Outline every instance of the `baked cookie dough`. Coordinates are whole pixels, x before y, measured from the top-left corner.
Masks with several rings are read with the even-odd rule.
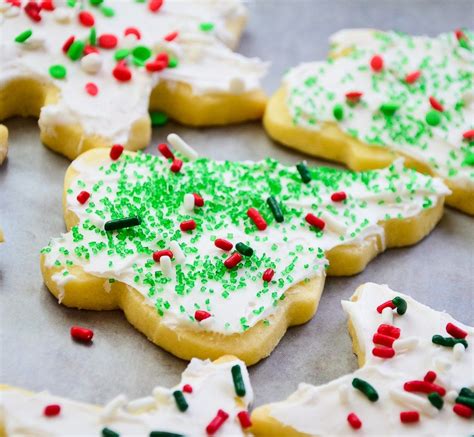
[[[163,437],[223,435],[242,436],[248,435],[249,421],[247,409],[254,397],[245,365],[234,357],[226,356],[212,362],[193,359],[184,372],[180,384],[170,389],[156,386],[150,394],[142,398],[130,400],[123,394],[116,397],[103,407],[99,407],[82,403],[52,395],[46,392],[34,393],[7,386],[0,386],[0,434],[7,436],[27,435],[32,436],[60,436],[71,435],[115,437],[120,435],[149,436]]]
[[[41,267],[45,283],[51,292],[66,306],[94,310],[122,309],[130,322],[153,342],[181,358],[216,358],[230,352],[250,365],[269,355],[289,326],[307,322],[315,313],[323,287],[326,271],[331,275],[351,275],[362,271],[370,260],[387,248],[414,244],[430,232],[442,215],[444,198],[449,192],[442,181],[407,169],[400,160],[385,169],[360,173],[321,167],[309,168],[303,163],[288,168],[272,159],[256,162],[215,161],[197,157],[197,153],[177,135],[171,134],[168,139],[174,150],[163,144],[158,147],[167,158],[128,152],[115,148],[90,150],[72,162],[65,176],[64,209],[67,233],[54,239],[42,250]]]
[[[343,163],[356,171],[384,167],[400,156],[404,156],[408,165],[420,171],[443,178],[452,191],[446,203],[464,212],[474,215],[474,75],[473,34],[466,31],[458,31],[440,35],[435,38],[364,29],[339,31],[331,39],[330,57],[329,61],[304,63],[290,70],[285,77],[282,86],[269,101],[264,118],[264,125],[270,136],[281,143],[316,156]]]
[[[165,123],[168,116],[184,124],[195,126],[220,125],[258,119],[263,115],[266,99],[260,85],[260,79],[266,72],[266,64],[257,59],[247,58],[230,50],[237,44],[246,21],[246,10],[240,0],[202,0],[192,2],[177,0],[139,2],[135,0],[84,2],[74,0],[66,2],[36,2],[20,1],[0,3],[0,66],[0,120],[16,115],[38,117],[42,141],[50,148],[72,159],[88,149],[120,143],[132,151],[146,147],[150,140],[151,126]]]
[[[361,369],[318,387],[308,384],[300,384],[297,391],[284,401],[265,405],[252,412],[253,431],[256,436],[291,436],[384,435],[442,436],[451,435],[470,435],[472,431],[472,418],[474,406],[474,375],[472,371],[474,364],[474,329],[455,320],[447,313],[437,311],[383,285],[368,283],[358,288],[351,301],[341,302],[349,318],[349,329]]]

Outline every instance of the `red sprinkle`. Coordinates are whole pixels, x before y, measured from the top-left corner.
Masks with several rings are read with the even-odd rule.
[[[101,48],[108,49],[112,49],[116,47],[118,43],[118,40],[116,36],[112,34],[103,34],[99,36],[98,40],[98,44]]]
[[[392,347],[393,343],[396,339],[392,337],[391,336],[378,333],[373,334],[373,343],[376,344],[382,345],[388,347]]]
[[[145,67],[148,72],[156,72],[161,71],[167,67],[167,64],[164,63],[160,61],[153,61],[145,64]]]
[[[196,229],[196,223],[195,221],[191,219],[191,220],[184,221],[180,223],[180,229],[183,231],[190,231]]]
[[[44,413],[43,411],[44,416],[51,417],[56,416],[60,414],[61,409],[60,405],[56,404],[50,404],[52,405],[47,405],[44,409]]]
[[[251,218],[259,230],[263,231],[267,228],[267,224],[265,220],[261,215],[257,209],[253,208],[249,208],[247,212],[248,217]]]
[[[455,325],[449,322],[446,326],[446,330],[448,334],[455,338],[463,339],[467,336],[467,332],[463,330]]]
[[[195,316],[194,314],[195,319],[199,322],[208,318],[212,316],[211,315],[209,312],[202,310],[198,310],[196,311],[195,312]]]
[[[90,193],[86,191],[82,191],[77,195],[77,199],[80,204],[84,204],[90,197]]]
[[[174,158],[171,166],[170,169],[172,172],[177,173],[181,170],[183,163],[183,161],[179,159],[175,158]]]
[[[54,5],[53,0],[42,0],[40,4],[40,8],[43,10],[49,11],[53,11],[55,10],[55,6]]]
[[[81,11],[78,16],[79,20],[82,25],[86,27],[90,27],[94,26],[95,20],[93,15],[89,12],[85,11]]]
[[[216,416],[214,418],[211,422],[207,425],[206,430],[209,435],[214,435],[228,418],[230,416],[224,411],[220,409],[219,409]]]
[[[99,53],[99,50],[95,47],[90,45],[86,45],[84,48],[83,55],[86,56],[89,54],[94,53]]]
[[[165,40],[169,42],[170,42],[176,39],[178,35],[178,33],[179,32],[175,31],[168,34],[164,37],[164,41]]]
[[[340,202],[346,200],[347,196],[347,194],[343,191],[339,192],[336,192],[331,195],[331,200],[335,202]]]
[[[139,41],[141,38],[141,34],[139,30],[135,27],[129,27],[125,29],[124,34],[126,36],[131,34],[134,35]]]
[[[224,265],[229,269],[233,268],[234,267],[242,261],[242,256],[237,252],[236,252],[233,254],[224,261]]]
[[[463,139],[467,140],[469,141],[474,140],[474,129],[470,130],[469,130],[463,133]]]
[[[153,260],[156,262],[160,262],[161,257],[166,256],[167,256],[171,259],[173,258],[173,254],[171,250],[158,250],[160,251],[155,251],[153,254]]]
[[[350,91],[345,94],[345,96],[348,101],[352,103],[355,103],[359,102],[363,94],[362,92],[358,91]]]
[[[86,342],[90,342],[92,339],[94,334],[92,330],[82,327],[78,326],[75,326],[71,327],[70,332],[71,336],[76,340]]]
[[[473,411],[470,407],[467,406],[462,404],[456,403],[453,407],[453,411],[459,416],[466,418],[470,418],[472,417]]]
[[[242,411],[237,414],[237,416],[238,418],[242,428],[246,429],[252,426],[252,424],[249,413],[246,411]]]
[[[215,246],[225,251],[229,251],[233,248],[233,244],[229,241],[224,239],[219,238],[214,241]]]
[[[395,338],[393,339],[398,339],[400,336],[400,332],[401,334],[400,328],[387,324],[382,324],[378,326],[377,332],[380,334],[386,335]]]
[[[427,372],[423,379],[424,381],[432,383],[433,382],[436,380],[437,375],[433,370],[432,372],[431,370]]]
[[[124,148],[123,146],[119,144],[114,144],[110,150],[110,158],[115,161],[116,160],[121,156],[124,150]]]
[[[396,305],[390,300],[388,301],[387,301],[377,307],[377,312],[381,314],[383,310],[384,309],[388,307],[392,309],[396,308]]]
[[[132,73],[130,69],[123,63],[118,63],[116,67],[113,70],[113,75],[118,81],[122,82],[126,82],[130,80],[132,76]]]
[[[372,351],[373,355],[382,358],[393,358],[395,354],[395,352],[393,348],[378,347],[374,347]]]
[[[157,12],[161,7],[163,3],[163,0],[150,0],[148,4],[148,6],[149,10],[153,12]]]
[[[371,60],[370,63],[370,65],[373,71],[375,72],[379,72],[383,69],[384,65],[384,63],[383,58],[379,55],[374,55]]]
[[[405,78],[405,82],[409,84],[412,84],[417,81],[420,76],[421,76],[421,72],[419,71],[414,71],[414,72],[407,74]]]
[[[431,96],[429,98],[430,105],[433,106],[431,107],[437,111],[442,112],[444,111],[444,109],[442,105],[435,97]]]
[[[187,384],[185,384],[182,389],[183,392],[188,393],[192,393],[193,391],[193,389],[191,385]]]
[[[174,159],[174,155],[171,151],[166,143],[162,143],[158,145],[158,149],[159,151],[165,158],[170,159]]]
[[[359,429],[362,427],[362,423],[361,421],[355,413],[351,413],[347,416],[347,420],[352,428],[355,429]]]
[[[41,17],[40,13],[41,9],[41,6],[39,5],[34,1],[29,1],[25,6],[24,8],[25,12],[29,17],[31,19],[36,22],[37,22],[41,21]]]
[[[444,396],[446,394],[446,390],[442,387],[436,384],[430,382],[424,381],[419,381],[415,380],[413,381],[409,381],[404,384],[404,390],[410,392],[419,392],[428,394],[434,392],[438,393],[440,396]]]
[[[156,55],[155,60],[159,62],[163,62],[165,65],[165,67],[167,67],[169,62],[169,57],[168,53],[164,52],[161,52]]]
[[[193,193],[194,200],[196,208],[197,207],[202,207],[204,204],[204,200],[199,194],[195,193]]]
[[[457,40],[465,39],[466,37],[464,33],[461,29],[456,29],[455,31],[455,35]]]
[[[62,51],[65,53],[67,53],[67,52],[74,41],[75,40],[75,36],[72,35],[65,41],[62,47]]]
[[[308,213],[305,218],[306,221],[312,226],[319,229],[319,230],[323,230],[325,226],[325,222],[321,219],[317,217],[313,214],[312,213]]]
[[[99,90],[98,89],[97,85],[94,83],[90,82],[85,85],[85,89],[88,94],[92,96],[96,96],[97,95]]]
[[[418,411],[405,411],[400,413],[400,419],[402,423],[411,423],[418,422],[420,418],[419,413]]]
[[[263,281],[268,282],[270,282],[272,279],[275,273],[276,272],[272,269],[270,268],[266,270],[265,270],[262,276]]]

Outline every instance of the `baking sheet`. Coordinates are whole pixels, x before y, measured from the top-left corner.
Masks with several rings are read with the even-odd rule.
[[[121,311],[99,312],[73,310],[59,305],[43,285],[39,267],[39,250],[48,243],[49,238],[64,231],[61,204],[63,176],[70,161],[41,146],[36,120],[15,118],[6,122],[10,132],[10,158],[0,171],[0,220],[8,241],[0,247],[0,326],[1,330],[0,381],[34,390],[48,389],[56,394],[95,403],[104,403],[122,391],[132,398],[147,395],[155,385],[171,386],[177,383],[186,363],[155,346],[128,324]],[[440,224],[428,238],[414,247],[388,251],[374,260],[362,274],[349,278],[328,278],[318,313],[310,323],[289,330],[271,357],[250,369],[257,405],[282,399],[294,391],[300,382],[321,384],[357,368],[340,301],[349,297],[357,286],[367,281],[384,283],[440,310],[445,309],[464,323],[474,324],[474,219],[449,208]],[[251,18],[240,48],[243,54],[273,61],[264,86],[269,93],[276,90],[283,72],[300,62],[325,58],[329,34],[346,27],[372,27],[433,35],[471,24],[474,8],[472,1],[368,1],[269,0],[250,3]],[[267,138],[259,123],[222,128],[195,130],[171,123],[154,131],[152,145],[146,150],[155,154],[155,146],[171,131],[180,134],[203,155],[217,159],[256,160],[270,156],[292,165],[304,156],[277,145]],[[75,343],[69,337],[69,327],[75,323],[95,330],[94,344],[88,346]],[[322,162],[305,157],[313,164]]]

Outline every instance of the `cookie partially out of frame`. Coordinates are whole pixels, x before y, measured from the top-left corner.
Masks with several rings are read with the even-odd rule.
[[[447,198],[447,204],[472,215],[474,210],[474,62],[472,33],[459,31],[432,38],[361,29],[340,31],[331,38],[331,58],[327,61],[301,64],[288,72],[281,87],[270,100],[265,113],[264,124],[269,135],[277,141],[316,156],[343,163],[356,171],[384,167],[400,156],[404,156],[408,165],[426,173],[442,177],[453,193]]]
[[[42,141],[50,148],[72,159],[88,149],[120,143],[132,150],[144,148],[149,143],[152,124],[161,125],[169,117],[191,126],[222,125],[261,118],[267,100],[260,86],[260,78],[266,73],[266,64],[257,59],[247,58],[230,50],[237,44],[246,21],[247,12],[240,0],[201,0],[192,2],[177,0],[142,2],[127,0],[117,1],[94,2],[64,1],[48,2],[40,8],[38,2],[21,1],[0,4],[0,66],[0,120],[16,115],[38,117]]]
[[[341,303],[349,318],[349,329],[361,369],[320,386],[302,384],[287,400],[262,406],[252,412],[253,432],[257,437],[283,435],[290,437],[366,435],[427,435],[438,436],[471,434],[474,405],[474,375],[472,371],[474,364],[474,329],[455,320],[447,313],[437,311],[383,285],[368,283],[358,288],[350,301]]]
[[[362,271],[370,260],[387,248],[414,244],[430,232],[442,215],[444,197],[450,192],[441,181],[405,168],[400,161],[384,169],[362,173],[326,168],[308,168],[303,163],[289,168],[271,159],[258,162],[218,162],[198,156],[181,138],[173,134],[167,137],[185,156],[163,144],[159,147],[170,159],[139,153],[122,152],[115,148],[90,150],[72,162],[65,176],[64,209],[67,233],[55,239],[42,251],[41,267],[45,283],[51,292],[66,306],[94,310],[122,309],[130,322],[153,342],[181,358],[216,358],[230,352],[250,365],[269,355],[289,326],[305,323],[315,314],[326,275],[350,275]]]
[[[8,133],[7,129],[4,125],[0,125],[0,165],[3,163],[7,156],[8,148]],[[2,230],[0,226],[0,242],[4,242],[4,236]]]

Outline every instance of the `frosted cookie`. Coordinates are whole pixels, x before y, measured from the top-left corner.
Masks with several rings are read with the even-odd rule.
[[[279,142],[316,156],[344,163],[354,170],[362,170],[385,167],[398,156],[406,156],[408,165],[426,173],[442,177],[453,193],[447,198],[447,204],[474,215],[474,62],[472,33],[459,31],[432,38],[362,29],[337,32],[331,39],[331,58],[327,61],[302,64],[288,72],[279,91],[270,99],[264,118],[264,125],[270,136]]]
[[[383,285],[368,283],[357,289],[350,301],[341,303],[349,318],[349,328],[361,369],[318,387],[308,384],[300,384],[299,389],[285,401],[266,405],[256,409],[252,414],[253,430],[256,436],[282,435],[288,436],[381,435],[472,435],[472,421],[474,405],[474,375],[472,371],[474,364],[473,344],[474,340],[474,329],[454,320],[449,314],[432,309],[403,294],[394,291]]]
[[[15,115],[38,117],[42,141],[50,148],[72,159],[88,149],[120,143],[133,150],[145,147],[150,141],[151,125],[161,125],[170,117],[185,124],[196,126],[228,124],[261,118],[267,100],[260,87],[260,78],[266,73],[266,64],[255,58],[251,59],[235,53],[229,47],[236,46],[246,21],[246,11],[240,0],[201,0],[191,3],[186,0],[157,0],[142,2],[132,0],[83,2],[75,1],[0,1],[0,66],[0,120]]]
[[[176,134],[167,137],[177,150],[173,151],[164,143],[158,147],[167,158],[123,152],[121,148],[91,150],[73,161],[65,176],[64,209],[68,233],[53,239],[42,252],[41,265],[44,280],[50,291],[66,306],[99,310],[122,308],[130,322],[153,342],[181,358],[215,358],[231,352],[250,365],[269,355],[289,326],[306,322],[314,315],[323,287],[326,268],[331,275],[350,275],[361,271],[371,259],[386,248],[414,244],[430,232],[442,214],[444,196],[450,192],[441,181],[404,168],[401,161],[383,170],[362,173],[326,168],[309,168],[303,163],[288,168],[272,159],[256,162],[220,162],[198,157],[196,152]]]
[[[157,387],[148,395],[142,398],[130,400],[123,394],[116,397],[103,407],[94,406],[55,396],[45,392],[35,394],[7,386],[0,386],[0,433],[7,436],[32,435],[58,436],[73,435],[116,437],[126,435],[164,437],[223,435],[242,436],[249,435],[250,420],[247,409],[254,397],[245,365],[234,357],[228,356],[213,362],[194,359],[184,372],[180,383],[171,389]]]

